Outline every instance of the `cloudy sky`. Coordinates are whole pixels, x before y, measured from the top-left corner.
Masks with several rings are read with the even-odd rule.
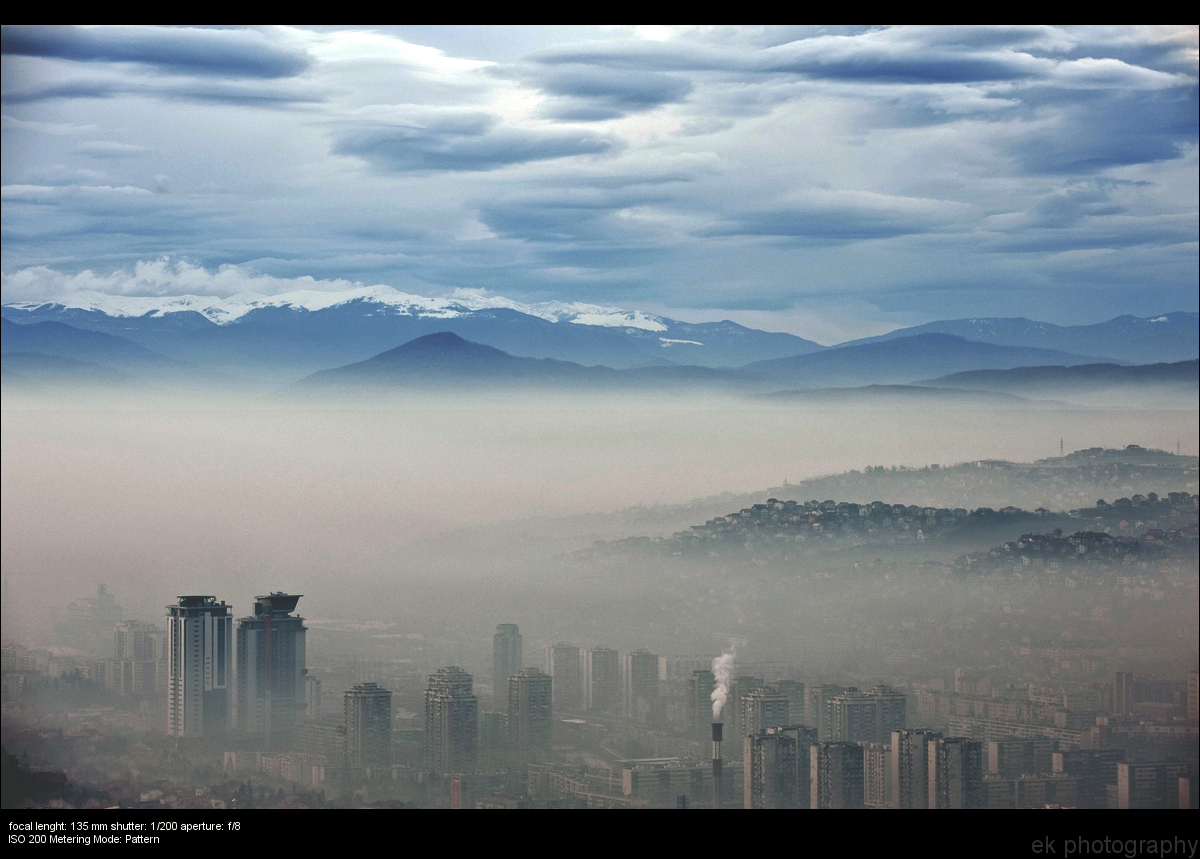
[[[687,320],[731,319],[828,343],[934,319],[1001,314],[1069,324],[1198,308],[1198,31],[1196,27],[1008,28],[271,28],[7,27],[3,29],[3,301],[49,298],[80,290],[141,294],[275,292],[381,284],[429,296],[477,289],[522,301],[580,301],[648,310]]]

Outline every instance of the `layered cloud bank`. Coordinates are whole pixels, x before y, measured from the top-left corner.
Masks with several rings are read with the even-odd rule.
[[[941,317],[1020,315],[1066,323],[1197,308],[1198,28],[923,27],[826,29],[800,28],[300,28],[4,27],[3,265],[5,302],[83,291],[131,295],[275,295],[300,289],[339,292],[376,283],[424,296],[483,289],[530,305],[553,301],[692,312],[697,319],[726,318],[811,336],[823,325],[838,339]]]

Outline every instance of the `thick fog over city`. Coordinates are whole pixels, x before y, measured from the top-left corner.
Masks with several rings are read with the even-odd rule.
[[[1200,690],[1200,305],[1197,300],[1199,30],[1184,28],[3,27],[2,381],[0,423],[4,807],[56,809],[663,808],[1197,808]],[[18,836],[97,845],[117,829],[43,835],[28,827]]]
[[[918,468],[984,459],[1029,462],[1058,454],[1060,438],[1077,447],[1123,447],[1132,439],[1173,452],[1178,441],[1195,456],[1197,413],[1088,410],[834,408],[710,397],[561,399],[512,397],[481,404],[467,397],[375,399],[320,405],[287,396],[74,394],[57,397],[6,397],[3,415],[4,531],[3,567],[17,622],[30,632],[47,628],[47,613],[104,581],[141,615],[156,616],[186,580],[191,590],[228,594],[242,604],[268,583],[301,593],[324,614],[384,621],[398,611],[415,619],[445,599],[464,601],[455,611],[472,611],[464,587],[490,611],[509,601],[512,611],[548,580],[567,587],[575,577],[558,571],[558,555],[590,547],[595,540],[667,535],[743,507],[741,499],[789,492],[783,485],[872,466]],[[952,495],[910,483],[897,494],[883,481],[837,501],[885,500],[925,506],[1072,507],[1097,500],[1075,494],[1056,501],[1051,487],[1021,484]],[[558,607],[564,631],[583,623],[624,623],[625,608],[600,619],[588,599],[621,599],[627,610],[640,605],[642,591],[592,593],[584,575],[575,598]],[[657,636],[645,617],[625,632],[645,644]],[[654,563],[645,562],[646,579],[658,579]]]

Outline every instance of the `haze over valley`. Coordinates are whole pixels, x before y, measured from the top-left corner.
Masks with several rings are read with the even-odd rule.
[[[0,344],[4,805],[61,808],[805,807],[1196,807],[1200,646],[1200,310],[1196,28],[5,27]]]

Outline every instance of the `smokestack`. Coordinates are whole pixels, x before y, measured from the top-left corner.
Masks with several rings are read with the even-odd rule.
[[[712,761],[713,781],[713,808],[718,810],[721,806],[721,787],[722,765],[720,748],[722,739],[722,724],[715,721],[712,725],[712,737],[713,757]]]

